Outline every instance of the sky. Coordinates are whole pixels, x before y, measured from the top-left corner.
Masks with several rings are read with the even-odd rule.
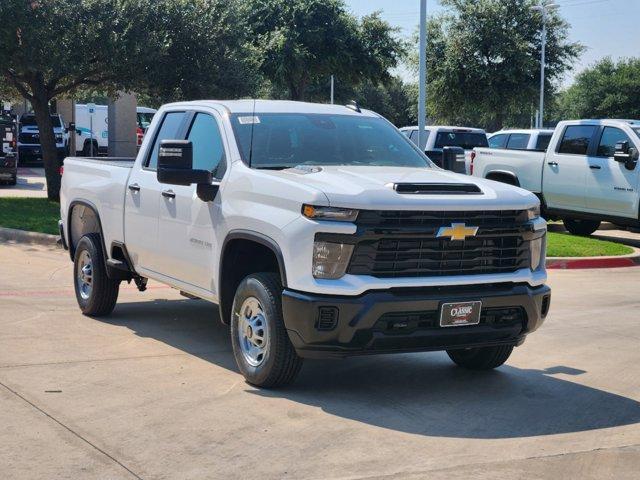
[[[575,74],[604,57],[609,56],[615,59],[627,57],[640,56],[640,0],[555,0],[561,14],[570,25],[570,40],[580,42],[588,48],[576,63],[573,71],[567,74],[563,82],[564,86],[570,84]],[[380,10],[383,18],[393,25],[400,28],[404,36],[410,37],[417,27],[419,20],[419,0],[344,0],[354,14],[361,16]],[[427,0],[427,14],[431,15],[443,10],[438,0]],[[408,78],[411,74],[403,69],[401,75]]]

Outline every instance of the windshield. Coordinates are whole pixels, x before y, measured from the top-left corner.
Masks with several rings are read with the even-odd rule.
[[[38,126],[34,115],[27,115],[20,118],[20,124],[23,126]],[[54,128],[60,127],[60,117],[57,115],[51,115],[50,118]]]
[[[488,145],[486,134],[482,133],[460,132],[439,132],[436,137],[435,148],[442,148],[446,146],[455,146],[460,147],[466,150],[471,150],[477,147],[487,147]]]
[[[293,113],[288,114],[262,113],[257,115],[245,114],[232,114],[232,121],[235,134],[244,162],[255,168],[288,168],[300,165],[344,165],[416,167],[430,167],[431,163],[405,136],[383,119],[370,117],[351,115],[310,114]]]
[[[154,116],[154,113],[146,112],[138,112],[137,114],[137,118],[138,126],[144,130],[146,130],[149,126]]]

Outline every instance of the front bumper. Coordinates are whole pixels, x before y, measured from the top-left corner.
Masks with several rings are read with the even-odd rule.
[[[42,161],[42,149],[40,145],[19,145],[18,148],[18,155],[21,162],[32,161]],[[59,160],[63,160],[68,154],[68,150],[65,146],[57,145],[56,147],[58,158]]]
[[[550,303],[550,288],[546,286],[532,287],[526,284],[505,284],[454,286],[371,291],[355,297],[318,295],[285,290],[282,301],[284,320],[290,339],[300,356],[310,358],[341,357],[366,354],[419,351],[431,351],[499,345],[520,345],[528,334],[539,328],[547,315]],[[482,301],[482,319],[479,325],[442,328],[438,325],[441,303],[474,301]]]

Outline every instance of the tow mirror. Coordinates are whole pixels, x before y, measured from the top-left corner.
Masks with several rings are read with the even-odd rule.
[[[629,141],[618,142],[615,146],[614,159],[620,163],[624,163],[625,167],[629,170],[633,170],[637,163],[639,156],[638,149],[630,146]]]
[[[193,146],[191,141],[183,140],[163,140],[160,145],[158,156],[157,178],[160,183],[166,184],[188,186],[193,184],[197,184],[197,194],[200,199],[206,202],[213,201],[218,191],[219,185],[213,184],[213,173],[207,170],[193,169]]]
[[[465,154],[464,150],[460,147],[452,146],[448,146],[443,148],[442,155],[442,168],[456,173],[466,173],[465,160]]]

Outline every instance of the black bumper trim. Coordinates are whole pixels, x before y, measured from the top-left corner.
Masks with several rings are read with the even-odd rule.
[[[507,344],[520,345],[528,334],[536,330],[544,321],[548,307],[550,299],[550,290],[548,286],[532,287],[526,284],[499,284],[494,286],[438,287],[432,288],[379,291],[371,291],[356,297],[319,295],[288,290],[284,290],[282,300],[284,321],[291,340],[299,355],[305,357],[320,358],[382,353],[443,350]],[[382,332],[376,325],[383,315],[393,313],[438,312],[442,303],[481,300],[483,310],[520,307],[524,311],[521,321],[509,324],[483,324],[450,328],[433,327],[418,329],[405,334]],[[317,328],[318,314],[321,307],[336,307],[339,313],[335,328],[329,332]]]

